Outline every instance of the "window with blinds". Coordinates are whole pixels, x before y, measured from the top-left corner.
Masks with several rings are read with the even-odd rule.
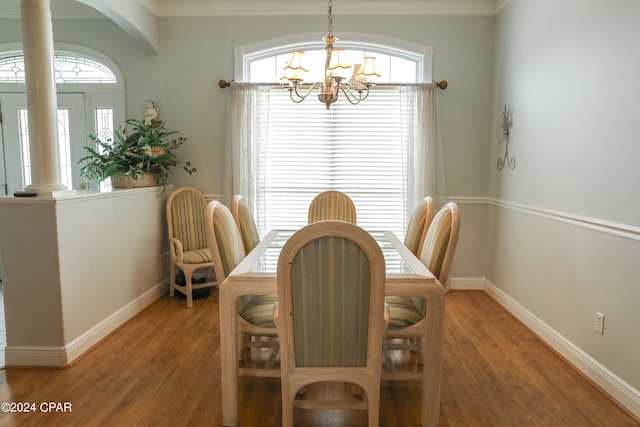
[[[326,190],[333,189],[343,191],[351,197],[356,205],[358,224],[368,230],[379,229],[391,230],[402,240],[405,230],[405,181],[403,177],[403,145],[401,141],[400,93],[396,86],[374,86],[366,100],[357,105],[351,105],[343,96],[327,110],[314,93],[298,105],[290,100],[288,91],[281,87],[274,86],[270,93],[268,136],[264,176],[265,192],[259,206],[264,206],[264,212],[254,213],[260,218],[261,234],[276,228],[299,228],[307,223],[308,206],[315,195]],[[392,39],[384,39],[387,43],[383,44],[360,40],[340,40],[340,47],[346,49],[347,57],[356,62],[364,56],[371,54],[377,58],[377,65],[382,74],[375,83],[413,83],[431,80],[432,47],[419,46]],[[237,49],[237,63],[243,64],[240,75],[249,82],[278,82],[292,49],[305,50],[310,71],[304,78],[307,82],[322,80],[325,57],[325,44],[316,39],[296,45],[272,45],[269,41]],[[346,70],[343,75],[350,76],[352,72]]]
[[[266,157],[265,185],[264,216],[266,230],[281,228],[299,228],[307,223],[308,206],[315,195],[329,189],[339,190],[349,195],[356,205],[358,224],[367,229],[388,229],[402,238],[404,234],[403,176],[399,100],[398,90],[394,87],[374,87],[367,99],[358,105],[351,105],[342,96],[329,110],[312,96],[301,104],[294,104],[289,98],[288,90],[275,86],[270,92],[269,129]]]

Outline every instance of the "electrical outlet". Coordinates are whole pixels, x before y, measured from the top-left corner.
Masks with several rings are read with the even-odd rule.
[[[596,311],[595,330],[596,332],[602,335],[604,334],[604,327],[605,315],[601,313],[597,312]]]

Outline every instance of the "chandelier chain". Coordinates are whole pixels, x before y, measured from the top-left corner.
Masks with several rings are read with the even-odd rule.
[[[332,19],[333,21],[332,14],[332,0],[329,0],[328,9],[328,19],[329,25],[328,30],[329,35],[332,35]]]

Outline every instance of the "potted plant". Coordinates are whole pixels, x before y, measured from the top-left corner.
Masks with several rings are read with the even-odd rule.
[[[124,122],[131,127],[131,131],[128,135],[125,131],[116,130],[113,137],[103,141],[97,136],[90,133],[89,137],[96,145],[92,147],[88,146],[84,147],[88,154],[78,162],[87,162],[81,169],[80,173],[81,177],[99,182],[111,177],[115,188],[129,187],[158,186],[166,187],[168,180],[169,168],[175,166],[181,166],[187,173],[192,174],[197,171],[190,163],[177,160],[174,150],[181,146],[187,139],[183,137],[172,137],[177,131],[167,129],[164,122],[156,122],[149,124],[133,119],[129,119]]]

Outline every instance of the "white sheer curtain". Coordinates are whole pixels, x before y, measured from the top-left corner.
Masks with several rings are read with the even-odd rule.
[[[437,87],[435,83],[427,84],[408,84],[399,86],[401,103],[403,157],[405,161],[404,170],[405,183],[404,187],[405,205],[405,222],[417,204],[426,196],[431,196],[436,199],[444,196],[444,171],[441,140],[439,127],[437,93]]]
[[[223,190],[226,204],[230,207],[230,201],[234,194],[242,194],[255,212],[264,212],[264,203],[265,163],[268,133],[269,99],[270,84],[237,83],[232,82],[228,106],[230,116],[227,132],[227,144],[225,148],[225,169],[223,175]],[[264,229],[263,224],[258,223],[258,229]],[[262,216],[258,215],[255,220],[260,222]]]
[[[226,166],[224,176],[224,194],[228,202],[233,194],[240,193],[245,197],[254,210],[259,230],[265,230],[265,196],[267,144],[269,133],[270,84],[232,83],[229,104],[230,117],[225,160]],[[437,98],[437,86],[432,84],[404,84],[398,86],[400,110],[401,122],[400,127],[403,168],[403,176],[404,224],[420,200],[428,195],[437,198],[444,196],[444,175],[441,144],[439,136]],[[396,106],[389,105],[390,110]]]

